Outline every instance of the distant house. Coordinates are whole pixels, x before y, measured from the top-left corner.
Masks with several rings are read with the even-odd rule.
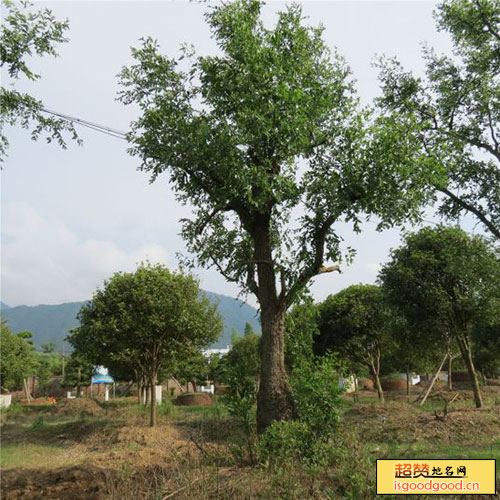
[[[106,369],[95,372],[91,379],[90,392],[91,396],[99,395],[103,395],[106,401],[109,396],[109,386],[114,384],[114,379],[108,374]]]
[[[210,357],[211,355],[218,354],[223,355],[228,354],[231,349],[231,348],[230,344],[225,348],[218,348],[206,349],[202,351],[203,353],[206,357]]]

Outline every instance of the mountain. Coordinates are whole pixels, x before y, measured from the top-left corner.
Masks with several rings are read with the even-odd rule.
[[[6,320],[11,331],[15,332],[28,331],[32,332],[35,345],[38,349],[42,344],[51,343],[56,344],[56,350],[61,351],[64,345],[66,350],[70,351],[70,345],[64,341],[70,329],[78,327],[77,314],[84,302],[71,302],[57,305],[17,306],[12,308],[1,303],[2,318]],[[242,336],[246,322],[250,323],[255,331],[260,331],[259,315],[254,308],[242,301],[231,297],[210,292],[204,292],[211,301],[218,303],[218,310],[224,320],[224,332],[218,341],[210,347],[217,348],[225,347],[231,343],[231,333],[234,328]]]
[[[76,316],[81,307],[86,302],[72,302],[57,305],[17,306],[2,310],[2,318],[6,320],[8,325],[12,332],[28,331],[32,332],[35,345],[38,349],[42,344],[51,343],[56,344],[56,349],[61,351],[64,343],[66,350],[70,349],[69,344],[63,342],[70,329],[77,327],[78,323]]]
[[[10,308],[11,307],[6,304],[0,301],[0,311],[4,311]]]

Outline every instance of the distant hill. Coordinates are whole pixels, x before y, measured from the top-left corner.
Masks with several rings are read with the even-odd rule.
[[[4,311],[10,308],[11,307],[6,304],[0,301],[0,311]]]
[[[78,326],[76,316],[81,307],[86,302],[72,302],[56,305],[19,306],[10,307],[1,302],[2,318],[6,320],[12,332],[28,331],[32,332],[35,345],[38,349],[42,344],[51,343],[56,344],[56,350],[61,351],[64,343],[66,351],[70,351],[70,346],[63,339],[68,335],[69,330]],[[224,320],[225,325],[224,332],[220,339],[210,347],[217,348],[225,347],[231,343],[231,333],[233,328],[242,336],[246,322],[250,323],[255,331],[260,331],[260,324],[257,311],[252,307],[244,302],[234,298],[210,292],[205,292],[210,300],[218,303],[218,310]]]

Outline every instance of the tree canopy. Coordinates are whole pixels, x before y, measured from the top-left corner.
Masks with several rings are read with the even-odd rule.
[[[380,400],[384,400],[380,379],[380,366],[382,351],[390,346],[391,313],[380,288],[374,285],[353,285],[334,295],[330,295],[320,306],[319,319],[319,334],[315,337],[314,348],[316,353],[323,354],[329,351],[338,353],[345,356],[352,366],[360,362],[369,369],[377,388]]]
[[[408,165],[411,174],[405,178],[401,177],[402,184],[414,189],[416,183],[424,188],[426,184],[434,189],[428,193],[430,200],[440,201],[439,210],[444,216],[455,218],[464,213],[473,213],[491,233],[500,239],[500,4],[495,0],[447,0],[438,7],[436,14],[438,29],[450,33],[454,48],[453,56],[438,55],[430,47],[423,50],[428,73],[425,78],[420,78],[405,70],[396,59],[386,59],[381,62],[381,79],[383,96],[377,101],[385,116],[379,121],[381,149],[392,152],[383,154],[383,161],[392,161]]]
[[[176,357],[188,356],[192,349],[205,347],[217,339],[222,332],[222,322],[215,305],[200,293],[198,281],[191,276],[169,270],[162,265],[141,264],[134,273],[117,272],[105,282],[103,288],[96,291],[91,301],[83,306],[78,316],[81,325],[70,334],[69,341],[77,352],[97,365],[118,365],[123,373],[124,367],[128,367],[131,379],[145,378],[149,386],[155,386],[160,369],[172,366],[173,370]],[[151,425],[155,424],[155,402],[152,390]]]
[[[23,388],[23,383],[26,378],[34,375],[38,365],[33,346],[25,337],[28,332],[22,332],[18,335],[11,332],[6,322],[2,320],[0,327],[1,338],[0,375],[0,385],[3,389],[16,390]]]

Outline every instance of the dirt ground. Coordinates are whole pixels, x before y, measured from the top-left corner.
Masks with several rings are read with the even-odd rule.
[[[225,414],[218,414],[215,409],[179,409],[175,415],[160,414],[158,427],[147,427],[148,413],[139,411],[132,400],[114,405],[103,405],[88,399],[63,401],[41,415],[35,410],[28,415],[15,415],[2,425],[2,448],[12,455],[1,471],[1,497],[6,500],[69,499],[142,499],[275,498],[337,498],[333,496],[313,494],[285,482],[292,480],[284,476],[275,479],[265,470],[235,460],[233,429],[238,425]],[[475,410],[466,391],[461,391],[443,420],[442,396],[436,392],[426,408],[420,409],[405,402],[406,395],[388,394],[388,402],[384,405],[377,403],[374,391],[361,391],[361,403],[352,404],[348,398],[341,430],[370,458],[388,458],[388,454],[413,449],[434,449],[436,445],[483,451],[497,445],[500,456],[500,387],[486,389],[487,409]],[[375,498],[367,493],[358,493],[348,498]]]

